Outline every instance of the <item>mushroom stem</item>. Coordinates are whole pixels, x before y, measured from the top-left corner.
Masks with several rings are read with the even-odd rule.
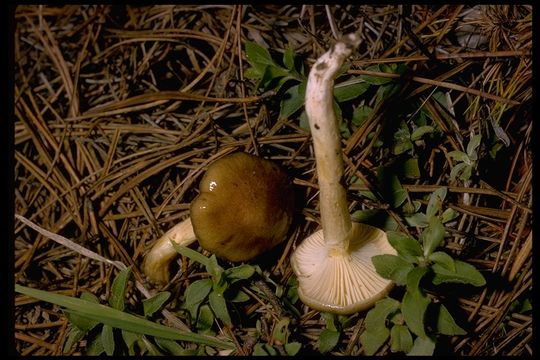
[[[333,90],[334,86],[334,79],[344,61],[360,43],[360,37],[353,33],[345,36],[317,60],[309,74],[306,90],[306,100],[305,107],[309,122],[314,145],[320,194],[320,207],[322,227],[325,241],[331,251],[347,251],[349,244],[349,235],[352,225],[347,203],[346,190],[344,186],[344,168],[343,164],[340,132],[333,106],[334,102]]]
[[[178,255],[171,241],[179,245],[187,246],[194,242],[196,238],[190,217],[170,229],[157,241],[145,258],[143,266],[143,271],[151,281],[158,283],[168,283],[169,279],[169,265],[174,258]]]

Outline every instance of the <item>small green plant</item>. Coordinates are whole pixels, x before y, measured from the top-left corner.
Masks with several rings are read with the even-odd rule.
[[[486,282],[481,273],[468,263],[452,258],[449,254],[437,250],[443,243],[445,230],[442,219],[448,213],[442,210],[442,203],[446,194],[444,187],[431,195],[425,215],[427,223],[417,240],[402,233],[393,231],[388,232],[389,243],[397,250],[398,255],[381,255],[372,257],[372,261],[378,273],[385,278],[393,280],[397,285],[405,287],[405,292],[401,301],[388,297],[377,302],[374,308],[369,311],[365,320],[365,330],[360,339],[367,355],[372,355],[390,338],[391,352],[402,352],[412,355],[432,355],[435,349],[437,337],[441,335],[462,335],[466,333],[456,322],[446,307],[433,295],[428,295],[426,289],[430,287],[427,281],[436,286],[445,283],[455,283],[468,284],[478,287],[484,286]],[[426,319],[428,311],[436,315]]]
[[[457,177],[462,180],[466,181],[470,179],[472,171],[476,169],[477,162],[479,158],[478,155],[478,148],[481,142],[481,135],[475,135],[471,137],[471,138],[467,146],[466,153],[458,150],[455,150],[448,153],[448,156],[456,161],[457,163],[452,169],[449,177],[453,180]]]
[[[143,308],[144,316],[130,313],[125,307],[125,297],[128,281],[131,274],[131,268],[126,268],[118,273],[113,282],[109,301],[109,306],[101,304],[96,296],[84,291],[79,298],[66,296],[26,287],[19,285],[15,285],[15,291],[45,301],[62,306],[70,324],[68,336],[63,348],[63,353],[68,353],[76,343],[86,337],[88,341],[86,349],[86,355],[99,355],[103,353],[110,355],[134,355],[138,354],[161,355],[165,354],[176,355],[195,355],[194,351],[181,346],[176,340],[200,344],[221,349],[233,349],[234,345],[228,341],[209,336],[184,331],[159,324],[148,319],[163,306],[170,296],[169,292],[161,292],[150,298],[143,301]],[[117,340],[122,338],[123,342]]]
[[[294,341],[290,341],[291,332],[289,327],[291,324],[291,319],[288,317],[282,317],[275,325],[271,333],[270,343],[258,342],[253,349],[253,355],[258,356],[269,356],[283,355],[294,356],[300,351],[302,344]],[[256,325],[256,335],[259,339],[262,333],[261,324],[260,320],[257,320]]]
[[[267,49],[251,41],[246,41],[245,46],[246,58],[251,67],[246,70],[245,74],[247,78],[257,81],[255,89],[272,90],[281,93],[280,110],[280,117],[288,118],[299,111],[303,107],[307,82],[307,78],[303,63],[299,57],[295,56],[294,50],[290,47],[285,50],[280,61],[275,60]],[[398,91],[400,85],[390,78],[369,75],[351,76],[345,75],[350,66],[344,65],[340,71],[338,77],[340,81],[334,86],[334,106],[343,136],[346,138],[350,136],[350,126],[359,126],[372,109],[367,106],[360,106],[355,109],[350,121],[344,121],[340,104],[357,98],[368,90],[373,85],[378,86],[376,103]],[[371,65],[365,70],[382,72],[403,74],[407,68],[403,64]],[[304,110],[300,116],[300,126],[309,131],[307,117]]]
[[[321,317],[325,320],[326,328],[321,331],[319,338],[319,349],[320,353],[325,354],[331,351],[338,343],[344,329],[350,327],[354,316],[347,316],[328,313],[322,312]]]
[[[249,300],[249,296],[233,284],[239,281],[248,279],[254,275],[257,270],[255,266],[245,264],[230,268],[224,270],[218,263],[215,255],[207,257],[187,247],[174,244],[174,247],[177,252],[203,265],[211,277],[198,280],[190,284],[186,290],[183,308],[189,311],[192,319],[196,321],[196,326],[199,331],[205,333],[212,333],[211,328],[215,318],[217,318],[227,325],[232,327],[232,320],[227,305],[227,301],[232,302],[244,302]]]
[[[399,127],[394,134],[394,143],[392,149],[393,155],[398,155],[407,152],[412,152],[414,149],[414,143],[420,140],[427,134],[435,132],[435,127],[428,125],[418,126],[411,132],[408,127],[406,122],[402,121]]]
[[[418,211],[421,205],[419,201],[413,201],[410,209],[406,207],[405,211],[409,211],[409,216],[405,216],[405,219],[410,226],[414,226],[424,228],[429,225],[429,219],[437,214],[442,208],[442,204],[447,194],[447,187],[441,187],[433,192],[430,196],[428,202],[425,213]],[[443,224],[444,224],[456,218],[458,214],[455,210],[448,208],[442,212],[440,219]]]

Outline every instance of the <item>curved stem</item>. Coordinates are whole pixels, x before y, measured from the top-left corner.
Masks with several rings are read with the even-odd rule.
[[[168,282],[170,277],[169,270],[169,266],[171,262],[178,255],[171,242],[184,246],[188,246],[196,240],[190,217],[167,231],[155,244],[145,258],[143,266],[143,271],[151,281],[164,284]]]
[[[305,106],[313,139],[320,192],[320,207],[322,227],[325,241],[329,248],[339,250],[348,250],[348,237],[352,224],[348,208],[346,193],[343,176],[344,172],[341,143],[341,136],[334,109],[334,98],[333,93],[334,79],[344,61],[360,43],[360,38],[355,34],[349,34],[344,37],[317,60],[310,72],[306,89],[306,102]]]

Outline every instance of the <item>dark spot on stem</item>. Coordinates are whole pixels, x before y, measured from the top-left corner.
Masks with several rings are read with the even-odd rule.
[[[315,123],[314,125],[315,129],[319,130],[320,129],[319,125]]]
[[[323,63],[320,63],[316,66],[316,70],[321,71],[325,70],[328,66],[325,62],[321,62]]]

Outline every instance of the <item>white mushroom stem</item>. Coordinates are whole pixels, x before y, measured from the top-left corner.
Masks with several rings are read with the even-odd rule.
[[[346,251],[348,247],[348,238],[352,224],[349,212],[344,184],[344,171],[342,155],[341,136],[333,106],[333,99],[334,79],[344,61],[360,43],[359,35],[353,33],[345,36],[327,52],[319,58],[310,71],[306,91],[306,102],[305,107],[309,122],[314,145],[320,194],[320,209],[322,226],[325,240],[330,251]]]
[[[397,254],[389,243],[385,232],[369,225],[352,222],[349,214],[346,195],[340,133],[333,107],[333,91],[334,79],[343,62],[359,44],[359,38],[355,33],[346,36],[318,59],[310,72],[306,92],[306,109],[313,138],[320,192],[320,206],[322,229],[309,236],[296,248],[291,258],[291,265],[299,281],[298,294],[303,302],[317,310],[342,314],[349,314],[366,309],[388,293],[392,286],[391,280],[381,278],[370,259],[377,254]]]
[[[191,220],[191,218],[188,218],[168,230],[155,244],[145,258],[143,266],[143,271],[151,281],[163,284],[169,282],[169,265],[178,254],[172,245],[171,241],[179,245],[188,246],[196,240]]]

